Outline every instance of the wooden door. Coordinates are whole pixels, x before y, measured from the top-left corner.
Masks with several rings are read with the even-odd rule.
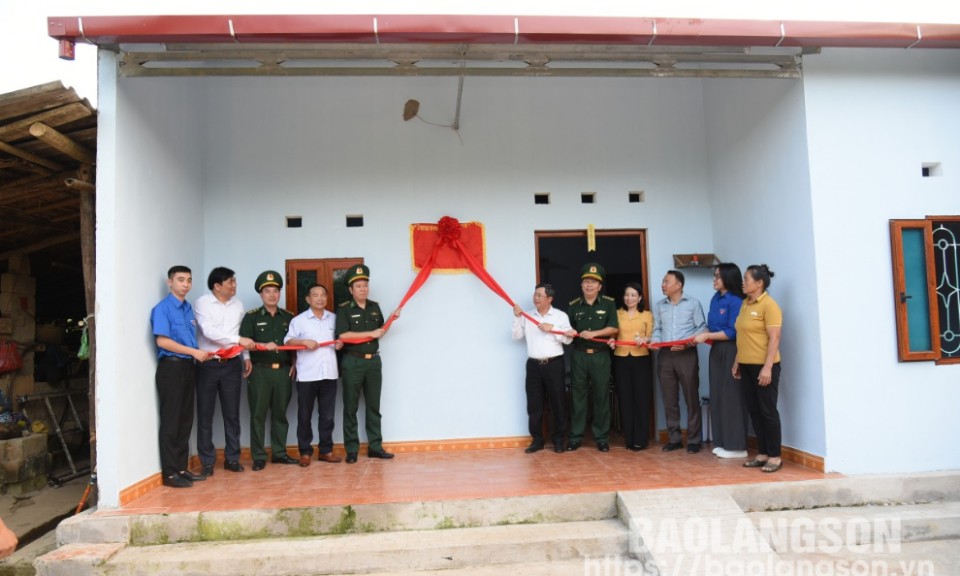
[[[363,258],[335,258],[331,259],[295,259],[286,261],[286,308],[296,315],[308,309],[305,299],[307,287],[315,283],[321,284],[327,288],[328,294],[327,309],[334,313],[337,305],[350,299],[349,291],[344,281],[347,271],[352,267],[363,263]]]

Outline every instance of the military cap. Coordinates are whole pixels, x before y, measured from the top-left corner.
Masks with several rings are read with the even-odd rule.
[[[359,265],[352,267],[347,273],[345,281],[348,286],[357,280],[369,280],[370,273],[369,269],[366,265],[360,264]]]
[[[588,278],[596,280],[602,283],[604,281],[605,271],[601,265],[597,263],[586,263],[581,270],[581,279],[586,279]]]
[[[276,271],[269,270],[261,273],[257,278],[255,284],[255,289],[257,293],[260,293],[265,286],[276,286],[278,289],[283,287],[283,283],[282,276]]]

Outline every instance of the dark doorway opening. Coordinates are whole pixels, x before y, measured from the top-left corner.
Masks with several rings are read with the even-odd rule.
[[[623,306],[622,297],[626,282],[638,282],[643,288],[643,309],[650,309],[649,289],[645,230],[595,230],[595,251],[588,251],[588,236],[585,230],[567,231],[545,231],[535,232],[537,264],[537,283],[551,283],[557,292],[554,302],[555,307],[566,311],[571,300],[580,296],[580,271],[583,265],[589,262],[596,262],[602,265],[607,273],[602,289],[602,293],[615,299],[618,308]],[[612,424],[615,429],[621,429],[616,395],[611,391]],[[654,437],[656,429],[655,399],[652,394],[649,401],[651,427],[649,433]],[[569,357],[565,362],[569,372]]]
[[[535,233],[537,252],[537,283],[551,283],[558,293],[554,301],[557,308],[566,310],[568,302],[580,295],[580,269],[586,262],[598,262],[606,269],[606,278],[601,292],[616,299],[618,307],[622,305],[622,296],[625,283],[632,281],[639,282],[643,288],[644,301],[649,302],[649,291],[646,252],[646,230],[604,230],[595,232],[595,251],[588,253],[587,232],[582,231],[543,231]]]

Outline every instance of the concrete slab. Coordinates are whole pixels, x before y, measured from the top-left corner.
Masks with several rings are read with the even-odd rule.
[[[89,512],[64,521],[58,528],[58,540],[61,544],[114,542],[144,545],[226,540],[259,539],[272,537],[311,536],[413,530],[427,530],[519,524],[537,524],[608,519],[617,515],[617,501],[615,492],[586,494],[555,495],[446,501],[311,507],[274,510],[240,510],[141,515]]]
[[[87,556],[66,556],[66,560],[74,560],[72,568],[85,560],[89,563],[73,575],[108,574],[114,576],[153,574],[167,574],[223,576],[237,574],[283,576],[292,575],[380,573],[384,571],[460,569],[478,565],[489,566],[522,563],[550,563],[554,561],[573,561],[581,558],[622,555],[626,551],[627,532],[618,519],[557,524],[497,526],[443,530],[392,532],[299,538],[278,538],[241,542],[188,543],[141,547],[102,544]],[[59,565],[56,572],[47,570],[56,564],[45,557],[43,566],[38,562],[38,575],[57,576],[65,573]],[[70,545],[75,555],[83,545]],[[101,548],[109,546],[121,546],[122,549]]]

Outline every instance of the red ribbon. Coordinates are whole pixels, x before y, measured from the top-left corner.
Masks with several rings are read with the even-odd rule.
[[[471,272],[496,294],[513,307],[518,306],[506,292],[475,258],[470,253],[459,240],[461,231],[460,225],[457,219],[445,215],[438,223],[438,234],[439,238],[426,262],[422,266],[417,275],[398,305],[397,310],[401,309],[425,283],[433,270],[440,248],[445,244],[457,250]],[[668,342],[638,344],[633,341],[613,341],[616,346],[638,346],[655,349],[684,345],[688,345],[694,342],[693,337],[688,339]],[[227,359],[238,356],[244,349],[238,345],[230,348],[218,350],[212,354],[221,359]],[[362,338],[340,339],[343,343],[357,344],[373,341],[371,337]],[[278,346],[276,350],[303,350],[305,346]],[[386,331],[398,316],[392,314],[382,327]],[[540,322],[522,310],[521,315],[539,327]],[[318,342],[320,347],[334,345],[336,341]],[[590,338],[591,341],[609,343],[610,339],[600,338]],[[551,333],[565,335],[565,331],[551,329]],[[257,344],[257,350],[265,351],[267,347]]]

